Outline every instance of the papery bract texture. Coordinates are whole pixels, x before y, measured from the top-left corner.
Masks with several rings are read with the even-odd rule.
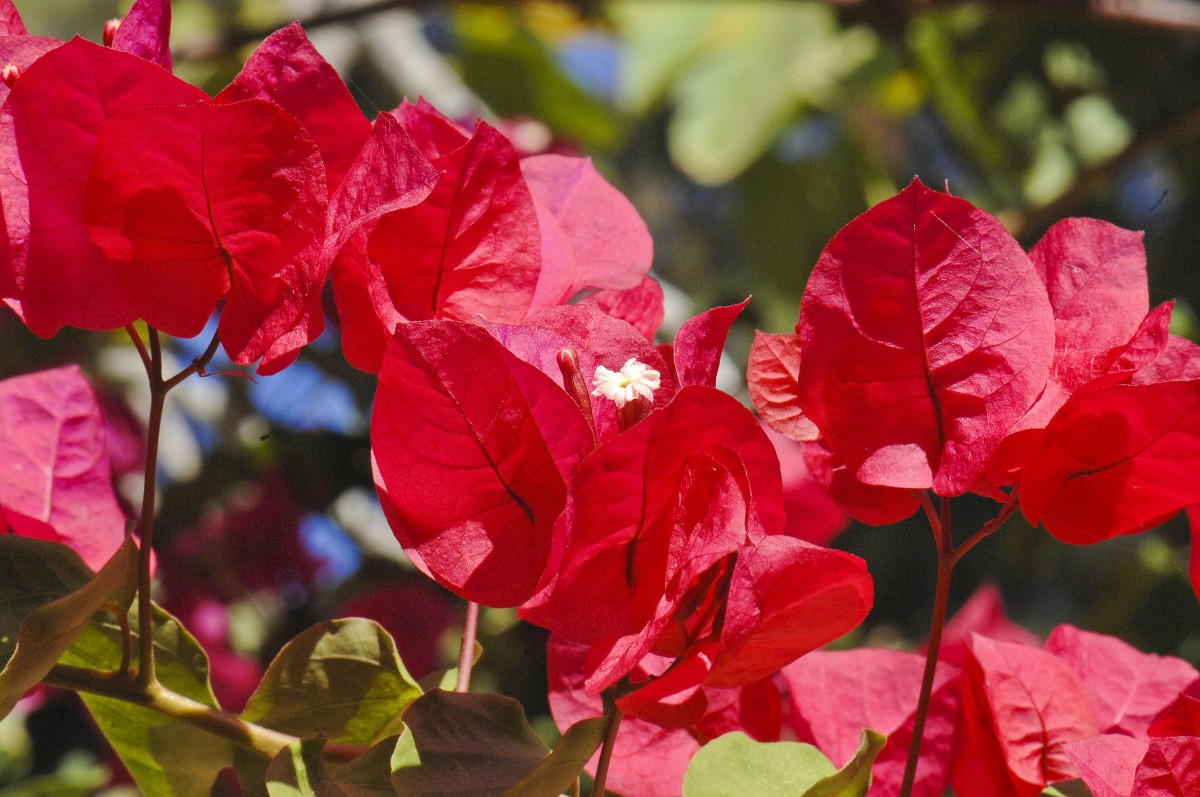
[[[653,243],[645,224],[627,198],[607,182],[595,169],[590,159],[550,154],[525,158],[521,162],[521,171],[535,200],[542,237],[541,266],[532,306],[541,307],[563,304],[585,289],[627,290],[637,287],[650,267],[653,259]]]
[[[675,368],[680,385],[699,384],[715,387],[720,360],[732,324],[748,303],[747,299],[738,304],[714,308],[703,312],[684,322],[677,333],[673,350]]]
[[[160,66],[167,71],[172,71],[172,62],[170,50],[171,0],[137,0],[121,22],[111,44],[114,49],[135,55]]]
[[[1044,649],[1067,663],[1080,677],[1084,687],[1091,697],[1101,733],[1119,733],[1145,739],[1153,720],[1176,699],[1179,693],[1200,676],[1194,667],[1179,658],[1143,653],[1117,638],[1084,631],[1069,625],[1060,625],[1049,635]]]
[[[218,104],[248,99],[265,99],[274,102],[296,118],[319,148],[325,167],[330,193],[340,184],[371,132],[371,126],[336,71],[312,46],[299,23],[295,22],[269,35],[247,60],[239,74],[215,99]]]
[[[92,237],[114,264],[116,283],[139,318],[169,334],[187,338],[199,333],[220,299],[227,298],[219,326],[222,344],[234,361],[245,364],[263,358],[258,371],[269,374],[292,362],[299,348],[319,335],[324,323],[319,297],[326,274],[318,256],[326,218],[324,169],[315,145],[292,116],[265,100],[248,100],[227,105],[203,104],[135,110],[111,119],[101,131],[85,203]]]
[[[1150,736],[1200,736],[1200,678],[1180,691],[1167,708],[1152,722],[1148,731]]]
[[[1070,543],[1089,544],[1121,534],[1135,533],[1156,525],[1190,504],[1200,502],[1200,380],[1141,385],[1116,385],[1082,393],[1069,399],[1047,427],[1045,437],[1034,459],[1025,467],[1019,487],[1020,508],[1031,523],[1041,522],[1051,534]]]
[[[1054,413],[1075,390],[1103,372],[1106,352],[1129,341],[1142,323],[1149,301],[1142,234],[1128,231],[1097,219],[1074,218],[1063,220],[1052,226],[1028,255],[1046,284],[1055,322],[1055,356],[1046,390],[1022,422],[1021,427],[1044,427]]]
[[[813,441],[819,438],[819,431],[800,408],[798,381],[801,357],[799,336],[789,334],[770,334],[756,331],[749,358],[747,377],[748,388],[756,410],[766,423],[781,434],[795,441]]]
[[[1129,797],[1190,797],[1200,791],[1200,737],[1192,736],[1164,737],[1152,739],[1146,754],[1136,771],[1133,789]]]
[[[582,304],[592,304],[598,307],[608,315],[626,321],[639,331],[648,340],[653,340],[664,319],[664,297],[661,285],[653,277],[646,275],[638,286],[625,290],[600,290],[584,299]]]
[[[1035,797],[1049,784],[1078,776],[1064,749],[1064,744],[1099,733],[1091,700],[1075,672],[1068,665],[1050,653],[1022,645],[996,641],[975,635],[968,645],[964,662],[963,683],[962,742],[952,770],[953,787],[960,797]]]
[[[1074,764],[1080,776],[1095,797],[1130,797],[1135,781],[1135,772],[1150,746],[1147,741],[1120,734],[1105,734],[1067,743],[1064,748]]]
[[[78,367],[70,366],[4,380],[0,385],[0,515],[16,533],[61,542],[75,550],[89,567],[98,571],[125,539],[125,519],[113,492],[103,417],[94,393]]]
[[[13,5],[12,0],[0,0],[0,35],[9,36],[19,36],[27,34],[27,30],[24,25],[17,8]]]
[[[522,321],[530,308],[540,268],[540,236],[532,198],[522,176],[516,150],[496,129],[480,121],[473,135],[468,137],[427,105],[404,105],[396,113],[410,135],[442,176],[428,198],[418,205],[383,216],[369,238],[368,253],[373,264],[372,276],[382,284],[376,300],[393,306],[376,309],[382,319],[394,311],[407,320],[439,318],[474,320],[481,316],[493,321],[512,323]]]
[[[844,766],[855,755],[863,727],[886,734],[888,742],[873,764],[872,794],[876,797],[896,797],[899,793],[912,735],[924,663],[920,655],[892,650],[866,648],[844,651],[814,651],[782,669],[780,673],[789,690],[790,722],[800,741],[813,743],[837,766]],[[956,735],[959,701],[958,667],[942,664],[937,668],[913,793],[919,797],[941,797],[947,785]]]
[[[805,463],[815,482],[821,486],[829,496],[857,520],[872,525],[885,525],[897,522],[910,516],[919,508],[919,502],[913,490],[865,484],[856,478],[849,467],[832,452],[822,439],[804,443]]]
[[[773,535],[740,549],[729,586],[721,642],[712,671],[706,682],[715,688],[743,685],[767,676],[801,656],[848,633],[860,624],[873,605],[873,583],[864,561],[848,553],[827,549],[784,535]]]
[[[459,322],[437,321],[401,325],[385,357],[371,423],[377,489],[395,534],[421,569],[466,599],[493,606],[514,606],[531,596],[549,559],[553,527],[565,505],[568,481],[577,462],[592,447],[591,433],[573,401],[544,375],[506,351],[480,327]]]
[[[120,328],[138,318],[102,250],[90,239],[84,212],[84,196],[99,131],[105,120],[128,109],[195,103],[207,96],[153,64],[134,56],[77,39],[44,55],[24,72],[0,113],[0,187],[11,248],[12,268],[0,270],[0,291],[34,333],[48,338],[66,324],[99,331]],[[145,132],[149,138],[165,138],[166,132],[152,129]]]
[[[941,495],[957,495],[972,487],[999,442],[1042,392],[1053,358],[1054,326],[1046,290],[1024,251],[994,218],[961,199],[936,192],[915,181],[899,195],[872,208],[841,230],[824,250],[807,284],[797,328],[803,351],[799,376],[800,405],[830,448],[860,482],[882,486],[932,490]]]
[[[776,533],[784,524],[779,476],[773,448],[753,417],[732,398],[708,387],[690,386],[682,390],[669,405],[598,448],[577,470],[572,486],[574,513],[569,544],[547,604],[522,609],[522,616],[575,642],[592,643],[608,638],[639,637],[657,615],[660,628],[694,579],[748,539],[759,540],[768,529]],[[623,651],[631,666],[654,645],[653,637],[642,637],[636,650]],[[721,424],[710,423],[713,417],[724,418]]]

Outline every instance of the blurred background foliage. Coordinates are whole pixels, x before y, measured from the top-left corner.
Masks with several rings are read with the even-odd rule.
[[[1196,336],[1193,308],[1200,300],[1200,4],[1185,0],[1019,0],[1015,2],[700,0],[481,3],[380,0],[175,0],[173,41],[178,74],[215,94],[264,35],[295,18],[342,74],[368,116],[420,95],[453,117],[500,120],[521,149],[586,152],[639,209],[656,241],[655,273],[668,287],[667,341],[682,320],[707,307],[755,297],[730,340],[722,386],[744,397],[742,370],[754,329],[790,331],[809,269],[830,237],[850,219],[919,176],[996,214],[1027,247],[1064,215],[1094,216],[1145,233],[1153,304],[1176,298],[1175,332]],[[236,710],[279,645],[310,623],[334,614],[363,614],[391,629],[411,670],[433,677],[453,661],[463,606],[416,574],[387,529],[371,489],[367,427],[373,382],[342,361],[334,318],[327,335],[285,373],[255,380],[229,375],[191,380],[173,396],[161,469],[161,601],[189,625],[209,650],[219,697]],[[985,581],[999,585],[1012,618],[1041,634],[1066,621],[1200,664],[1200,608],[1187,580],[1187,524],[1179,517],[1158,531],[1086,548],[1069,547],[1016,521],[967,557],[957,575],[956,606]],[[89,794],[120,767],[104,753],[70,697],[41,695],[0,726],[0,796]],[[124,496],[140,492],[141,420],[146,404],[140,363],[123,337],[65,331],[51,342],[36,340],[4,310],[0,377],[79,360],[102,389],[110,416],[114,467]],[[852,644],[912,646],[926,633],[933,588],[933,544],[922,521],[885,529],[852,526],[831,543],[865,556],[877,583],[877,606]],[[512,611],[485,611],[477,686],[518,696],[547,735],[542,633],[517,622]],[[103,23],[129,6],[114,0],[15,0],[31,32],[99,39]],[[996,509],[968,496],[954,509],[968,532]],[[177,346],[181,363],[193,357],[209,331]]]

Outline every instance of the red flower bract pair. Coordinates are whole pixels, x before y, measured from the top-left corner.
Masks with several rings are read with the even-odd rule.
[[[871,581],[861,560],[786,536],[778,462],[771,443],[751,413],[711,386],[725,335],[740,306],[709,311],[681,328],[674,350],[658,351],[631,327],[588,305],[542,310],[522,325],[482,327],[450,321],[419,322],[399,328],[382,369],[371,430],[377,487],[395,533],[422,570],[466,598],[490,605],[524,604],[520,614],[568,641],[588,645],[587,688],[594,695],[618,682],[652,652],[677,663],[650,684],[620,699],[627,713],[676,727],[687,727],[706,710],[701,686],[734,687],[754,681],[858,625],[872,602]],[[594,399],[594,427],[565,389],[555,355],[566,347],[576,351],[584,375],[601,365],[615,371],[632,358],[660,372],[661,384],[647,418],[621,432],[610,402]]]
[[[1200,348],[1168,333],[1170,304],[1147,312],[1146,270],[1140,235],[1091,219],[1069,219],[1056,224],[1028,256],[994,218],[962,200],[913,182],[903,193],[867,211],[840,231],[823,252],[805,290],[795,336],[759,336],[748,375],[757,408],[778,431],[808,443],[807,459],[812,472],[851,513],[869,523],[889,523],[910,515],[918,506],[915,489],[952,497],[969,491],[1008,500],[1001,488],[1013,485],[1025,516],[1065,540],[1082,544],[1148,528],[1200,499]]]
[[[220,340],[238,363],[260,362],[261,373],[277,372],[323,329],[320,294],[334,256],[357,229],[387,212],[422,201],[438,176],[391,117],[368,124],[338,77],[294,24],[264,41],[232,84],[212,100],[149,60],[77,39],[49,50],[22,68],[0,114],[0,153],[7,239],[6,268],[0,269],[0,292],[34,332],[49,337],[66,324],[96,330],[116,329],[140,319],[174,336],[193,337],[223,300]],[[134,51],[149,55],[159,49],[138,46]]]

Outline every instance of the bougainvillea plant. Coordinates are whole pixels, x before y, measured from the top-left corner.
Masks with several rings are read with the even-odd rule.
[[[0,717],[41,683],[77,691],[144,794],[204,796],[228,769],[248,795],[439,794],[544,797],[579,791],[581,772],[592,773],[592,793],[650,797],[781,794],[1022,797],[1074,780],[1101,797],[1195,794],[1200,788],[1200,673],[1182,660],[1144,654],[1113,638],[1062,625],[1044,642],[1006,620],[995,593],[981,592],[947,623],[950,578],[959,559],[1018,511],[1064,541],[1081,544],[1141,531],[1200,501],[1200,347],[1169,334],[1170,305],[1149,309],[1141,236],[1092,219],[1065,219],[1028,253],[988,213],[917,182],[850,223],[828,245],[810,276],[794,335],[759,335],[751,355],[748,386],[760,418],[714,385],[726,334],[747,303],[711,309],[684,323],[671,344],[653,342],[664,314],[647,230],[633,207],[583,157],[521,155],[496,126],[451,120],[420,99],[368,120],[296,24],[267,37],[229,86],[212,98],[170,74],[168,0],[139,0],[125,19],[108,23],[102,45],[29,36],[10,0],[0,0],[2,210],[0,296],[33,332],[47,338],[66,326],[127,333],[150,383],[142,502],[128,522],[113,489],[105,413],[79,367],[70,366],[0,381]],[[153,553],[158,448],[167,393],[204,371],[219,350],[264,375],[288,368],[325,327],[321,294],[332,281],[346,361],[378,378],[370,428],[375,488],[396,539],[420,572],[468,603],[459,664],[428,691],[413,681],[392,636],[379,623],[350,617],[322,622],[292,637],[266,669],[241,668],[245,688],[212,690],[209,667],[238,662],[199,598],[185,614],[194,634],[152,600],[154,578],[186,586],[187,547]],[[873,607],[873,583],[861,558],[820,546],[851,516],[877,526],[901,520],[923,509],[938,545],[938,581],[931,636],[922,653],[871,649],[818,650],[853,630]],[[480,606],[507,607],[549,631],[548,698],[562,737],[549,749],[512,698],[470,690]],[[949,500],[969,491],[998,501],[995,519],[965,532],[954,525]],[[192,338],[215,328],[189,365],[168,375],[163,336]],[[360,606],[410,595],[396,584]]]

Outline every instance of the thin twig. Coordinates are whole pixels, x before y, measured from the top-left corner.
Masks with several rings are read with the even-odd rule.
[[[606,797],[606,781],[620,724],[623,717],[623,711],[614,705],[612,711],[609,716],[609,720],[599,757],[591,797]]]
[[[465,623],[461,643],[459,662],[455,692],[468,692],[474,660],[480,608],[479,604],[475,602],[468,602]]]

